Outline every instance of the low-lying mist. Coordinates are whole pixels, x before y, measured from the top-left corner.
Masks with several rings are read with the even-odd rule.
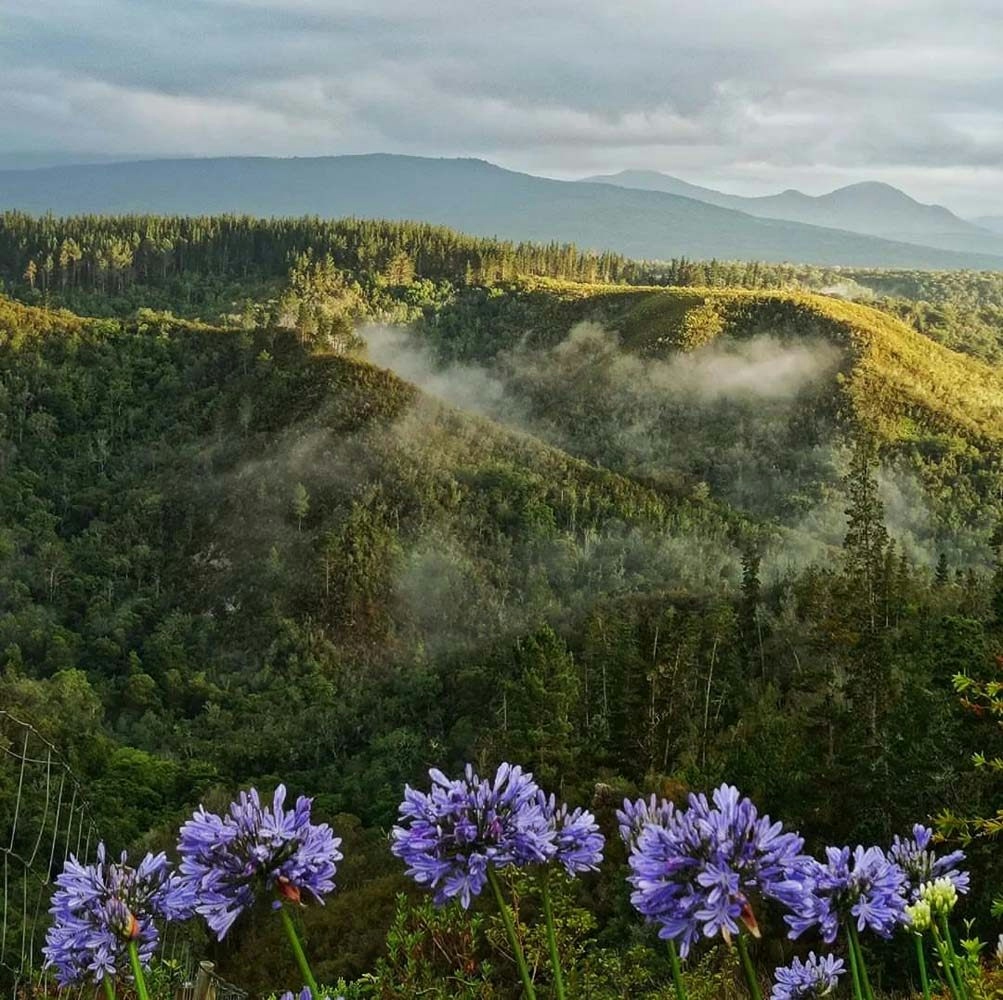
[[[568,624],[601,602],[640,592],[668,589],[709,596],[734,589],[741,577],[740,555],[718,524],[707,530],[692,525],[684,531],[652,521],[606,513],[571,525],[551,513],[555,485],[534,441],[522,455],[520,441],[479,421],[457,420],[455,411],[425,396],[391,424],[375,423],[352,433],[332,433],[321,409],[310,422],[295,424],[262,444],[262,451],[203,480],[201,508],[214,525],[212,548],[196,553],[190,586],[202,608],[227,617],[253,613],[259,602],[312,613],[321,621],[343,622],[348,635],[376,605],[392,620],[393,642],[412,642],[431,655],[478,648],[537,627],[541,620]],[[258,567],[259,582],[251,593],[246,586],[249,564]],[[298,489],[306,504],[295,505]]]
[[[833,408],[841,353],[823,340],[792,341],[769,333],[746,340],[723,340],[688,354],[644,358],[624,349],[615,333],[584,322],[554,346],[511,348],[488,364],[439,364],[417,334],[405,328],[372,326],[362,330],[372,360],[422,388],[425,394],[389,425],[378,421],[349,433],[332,432],[323,409],[274,437],[205,484],[204,512],[216,525],[214,549],[198,555],[197,590],[208,607],[253,614],[258,604],[305,608],[350,634],[379,607],[394,641],[412,640],[429,653],[479,648],[487,639],[520,635],[542,619],[569,624],[598,603],[633,594],[676,590],[711,600],[741,585],[741,553],[728,520],[706,501],[724,500],[764,526],[763,579],[776,581],[811,564],[830,564],[847,531],[843,485],[852,455]],[[603,514],[586,523],[560,513],[562,482],[534,441],[498,433],[489,423],[457,417],[457,411],[474,412],[608,469],[628,474],[670,499],[668,520],[647,522],[644,515]],[[890,533],[912,562],[932,566],[945,551],[953,568],[982,562],[977,539],[965,546],[944,539],[922,486],[907,465],[888,464],[879,469],[878,484]],[[254,594],[243,585],[249,563],[262,568]],[[305,515],[295,496],[301,488],[307,499]]]
[[[846,498],[840,484],[849,466],[850,442],[839,426],[836,375],[844,361],[840,349],[824,339],[791,339],[768,333],[742,339],[722,337],[701,348],[664,357],[643,356],[624,349],[617,334],[593,322],[580,322],[556,345],[544,348],[523,345],[501,352],[488,364],[441,364],[421,336],[408,328],[371,325],[361,331],[371,359],[456,408],[480,414],[533,435],[590,462],[684,496],[702,490],[775,527],[778,536],[766,561],[778,571],[824,560],[842,542],[846,528]],[[937,524],[928,499],[914,472],[887,464],[878,471],[879,488],[890,532],[913,562],[932,566],[944,552],[956,567],[985,561],[982,540],[947,537]]]
[[[518,402],[534,382],[546,385],[573,381],[576,389],[585,389],[590,378],[636,402],[655,405],[680,401],[699,404],[724,400],[747,401],[791,400],[808,386],[836,370],[841,352],[824,340],[787,342],[768,334],[745,339],[722,338],[693,352],[676,354],[671,359],[645,358],[621,349],[618,335],[588,320],[574,325],[565,339],[550,349],[517,348],[500,354],[491,367],[468,364],[440,364],[426,344],[408,327],[369,325],[360,330],[371,362],[386,368],[454,406],[496,418],[533,419]]]
[[[372,360],[449,403],[520,429],[598,465],[684,492],[707,484],[715,495],[751,513],[773,516],[791,520],[821,483],[834,479],[828,438],[832,425],[818,415],[830,396],[831,378],[841,362],[840,352],[823,340],[789,342],[768,334],[743,340],[723,338],[700,349],[666,358],[642,357],[623,349],[616,334],[590,322],[576,324],[563,341],[547,349],[520,347],[499,354],[488,367],[466,364],[441,366],[416,334],[402,328],[372,326],[361,331]]]

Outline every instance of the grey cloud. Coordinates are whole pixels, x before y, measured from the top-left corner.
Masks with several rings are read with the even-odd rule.
[[[626,6],[591,0],[517,0],[503,7],[480,0],[439,0],[431,5],[389,0],[40,0],[0,0],[0,147],[30,151],[316,154],[381,150],[443,155],[482,155],[508,165],[562,176],[627,167],[652,167],[748,191],[795,184],[812,190],[869,176],[900,183],[925,200],[949,201],[965,211],[1002,210],[1003,117],[998,98],[1003,82],[997,54],[1003,42],[1003,21],[994,0],[884,0],[866,5],[810,0],[794,5],[785,0],[638,0]]]

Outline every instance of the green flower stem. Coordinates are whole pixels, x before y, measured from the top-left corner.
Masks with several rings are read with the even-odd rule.
[[[550,955],[554,979],[555,993],[558,1000],[566,1000],[566,995],[560,958],[557,942],[550,889],[550,869],[547,865],[542,872],[542,897]]]
[[[946,982],[950,993],[957,1000],[965,1000],[958,984],[952,960],[945,943],[935,923],[932,927],[935,942]]]
[[[305,984],[309,987],[314,998],[320,997],[320,989],[310,967],[301,942],[293,921],[285,905],[281,905],[280,912],[282,922]],[[145,1000],[141,996],[140,1000]]]
[[[536,1000],[536,995],[523,950],[517,935],[512,915],[505,901],[497,875],[493,867],[489,864],[486,869],[487,877],[495,896],[496,902],[512,948],[522,981],[526,1000]]]
[[[923,938],[921,934],[915,934],[915,945],[920,978],[922,987],[924,1000],[931,1000],[931,993],[926,963]]]
[[[748,983],[751,997],[755,1000],[762,1000],[762,996],[759,985],[747,946],[746,936],[743,932],[738,935],[738,948],[746,978]]]
[[[116,1000],[116,993],[114,984],[111,978],[106,974],[102,979],[106,1000]]]
[[[677,1000],[688,1000],[682,975],[681,965],[677,949],[674,940],[668,939],[667,943],[674,986],[677,998]]]
[[[869,979],[856,925],[851,920],[848,924],[851,941],[851,945],[856,951],[860,980],[864,997],[868,1000],[875,1000],[874,995]]]
[[[136,942],[134,939],[129,941],[128,946],[128,953],[139,1000],[149,1000],[149,994],[140,960]]]
[[[941,913],[940,918],[940,923],[955,979],[958,987],[961,1000],[968,1000],[968,993],[962,966],[954,946],[953,940],[946,914]]]
[[[855,1000],[864,1000],[864,996],[862,988],[856,950],[851,939],[848,943],[848,954],[850,965],[854,991],[854,996]]]

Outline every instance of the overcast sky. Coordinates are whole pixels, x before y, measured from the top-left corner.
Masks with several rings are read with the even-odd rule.
[[[658,169],[738,193],[766,193],[793,186],[815,194],[860,179],[884,180],[968,215],[1003,212],[1003,0],[858,0],[854,3],[805,0],[346,0],[0,0],[0,162],[12,163],[11,153],[93,155],[309,155],[380,151],[484,157],[507,167],[563,178],[636,167]]]

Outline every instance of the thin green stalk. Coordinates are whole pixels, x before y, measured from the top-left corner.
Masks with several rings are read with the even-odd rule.
[[[945,946],[941,943],[938,948],[947,988],[954,1000],[964,1000],[964,998],[959,984],[949,955]]]
[[[931,993],[926,964],[923,938],[921,934],[915,934],[915,943],[918,966],[924,1000],[931,1000]]]
[[[670,939],[667,941],[674,987],[676,992],[677,1000],[687,1000],[687,995],[682,975],[681,965],[677,949],[674,940]]]
[[[762,996],[759,985],[747,946],[746,937],[744,933],[738,934],[738,949],[740,954],[743,967],[749,987],[751,997],[755,1000],[762,1000]]]
[[[848,942],[848,955],[850,963],[854,992],[854,996],[855,1000],[864,1000],[864,996],[862,988],[856,950],[851,939]]]
[[[968,1000],[968,985],[965,981],[965,971],[962,967],[958,954],[954,948],[954,939],[951,935],[951,926],[947,921],[947,914],[941,913],[941,928],[944,932],[944,940],[947,944],[947,952],[951,957],[951,966],[954,971],[954,975],[958,982],[958,988],[961,992],[962,1000]]]
[[[935,943],[940,958],[945,980],[952,996],[957,1000],[965,1000],[956,978],[955,969],[946,945],[935,924],[932,927]]]
[[[111,978],[106,974],[102,979],[106,1000],[116,1000],[116,993],[114,984]]]
[[[526,1000],[536,1000],[536,995],[523,950],[518,938],[512,916],[505,901],[497,875],[493,867],[489,864],[486,869],[488,880],[493,890],[498,908],[510,942],[522,981]]]
[[[282,922],[305,984],[310,988],[312,995],[315,999],[320,997],[320,989],[311,969],[301,942],[293,921],[285,905],[281,905],[280,912]]]
[[[146,983],[140,960],[136,941],[134,939],[129,941],[128,946],[128,953],[139,1000],[149,1000],[149,994]]]
[[[953,940],[946,914],[941,913],[940,918],[941,926],[948,953],[950,957],[954,973],[962,1000],[968,1000],[968,993],[962,966],[954,946]]]
[[[868,1000],[875,1000],[873,990],[870,983],[856,925],[851,920],[848,924],[850,933],[851,945],[856,950],[859,973],[864,996]]]
[[[548,866],[544,868],[542,879],[542,896],[549,948],[554,979],[556,997],[560,1000],[565,1000],[566,994],[564,985],[562,968],[557,943],[550,888],[550,870]]]

